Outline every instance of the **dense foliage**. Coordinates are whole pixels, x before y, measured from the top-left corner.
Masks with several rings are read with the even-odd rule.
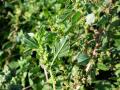
[[[120,0],[0,0],[0,90],[62,90],[120,90]]]

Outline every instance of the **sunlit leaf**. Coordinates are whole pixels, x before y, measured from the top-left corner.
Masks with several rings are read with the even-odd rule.
[[[110,69],[105,65],[101,63],[98,63],[97,65],[98,69],[106,71]]]
[[[75,24],[80,18],[80,12],[76,12],[73,16],[72,19],[72,23]]]

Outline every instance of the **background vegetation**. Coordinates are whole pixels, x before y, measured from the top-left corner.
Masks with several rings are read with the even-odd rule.
[[[62,90],[120,90],[120,0],[0,0],[0,90]]]

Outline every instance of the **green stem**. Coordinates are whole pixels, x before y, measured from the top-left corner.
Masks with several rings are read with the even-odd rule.
[[[55,85],[55,83],[54,76],[53,76],[51,68],[50,67],[50,72],[49,70],[52,81],[53,86],[53,90],[56,90]]]

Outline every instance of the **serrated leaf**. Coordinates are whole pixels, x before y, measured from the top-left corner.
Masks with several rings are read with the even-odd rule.
[[[31,37],[27,34],[26,34],[23,39],[23,40],[27,47],[32,48],[30,49],[37,48],[39,47],[38,43],[36,39]]]
[[[69,41],[67,41],[68,39],[68,37],[64,37],[66,38],[63,38],[59,41],[60,42],[55,45],[55,50],[54,54],[56,57],[56,53],[57,55],[58,57],[62,57],[67,55],[69,51],[70,47],[69,45]],[[57,54],[57,53],[58,53],[59,54]]]
[[[67,55],[69,51],[70,47],[69,45],[68,36],[67,36],[63,38],[59,41],[59,42],[55,44],[54,51],[54,57],[52,62],[51,65],[52,67],[52,65],[56,59],[58,57],[62,57]]]
[[[81,53],[83,54],[79,54],[77,58],[78,62],[82,64],[80,65],[86,65],[87,64],[89,60],[89,56],[87,54]]]
[[[58,53],[58,57],[66,56],[68,53],[70,48],[69,45],[69,41],[67,41],[67,36],[66,38],[62,38],[59,43],[58,42],[55,46],[55,50],[54,54]]]

